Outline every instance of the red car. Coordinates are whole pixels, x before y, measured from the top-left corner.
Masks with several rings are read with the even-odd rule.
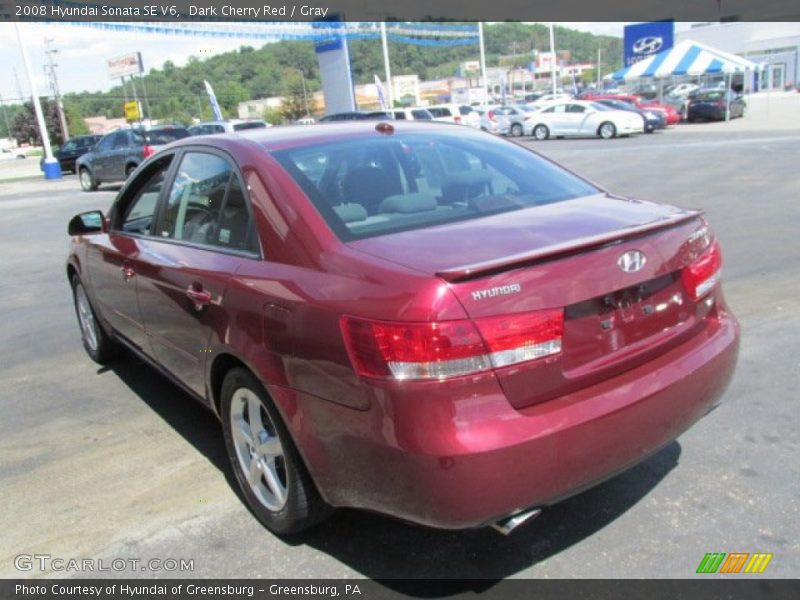
[[[681,115],[672,105],[663,103],[649,101],[637,95],[629,94],[604,94],[588,93],[587,99],[595,100],[596,99],[612,99],[624,101],[633,104],[640,109],[653,109],[663,111],[666,116],[668,125],[679,123],[681,120]]]
[[[274,532],[291,533],[313,525],[335,507],[365,508],[438,528],[467,528],[499,523],[508,530],[542,508],[610,477],[658,451],[716,406],[731,377],[737,360],[739,328],[721,293],[719,243],[699,212],[621,197],[610,193],[521,146],[468,128],[413,123],[355,122],[180,140],[148,159],[120,191],[107,217],[96,211],[75,216],[68,226],[72,239],[67,268],[85,348],[94,361],[107,362],[123,347],[135,352],[218,414],[233,470],[253,513]]]

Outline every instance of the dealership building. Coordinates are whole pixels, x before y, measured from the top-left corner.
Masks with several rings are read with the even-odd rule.
[[[724,22],[695,24],[688,30],[675,33],[675,42],[690,40],[740,56],[757,63],[764,65],[758,84],[760,90],[778,90],[800,87],[800,22]]]

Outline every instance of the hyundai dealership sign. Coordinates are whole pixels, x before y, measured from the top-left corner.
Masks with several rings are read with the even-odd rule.
[[[659,21],[629,25],[624,27],[624,66],[627,67],[654,54],[673,47],[674,39],[674,21]]]

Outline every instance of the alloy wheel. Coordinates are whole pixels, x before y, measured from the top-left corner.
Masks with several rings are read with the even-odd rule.
[[[274,512],[280,511],[286,504],[288,497],[288,478],[284,448],[274,424],[258,396],[248,388],[242,387],[235,390],[231,398],[230,421],[232,436],[238,462],[252,492],[263,506]]]

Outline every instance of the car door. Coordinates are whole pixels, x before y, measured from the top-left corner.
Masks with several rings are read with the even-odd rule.
[[[92,158],[90,167],[96,180],[104,180],[105,170],[107,168],[108,156],[112,149],[114,144],[114,140],[117,134],[111,133],[101,139],[93,150]]]
[[[122,190],[110,216],[111,221],[108,235],[96,235],[87,249],[87,270],[100,312],[116,332],[147,354],[151,353],[137,297],[138,273],[147,272],[146,256],[143,252],[143,242],[151,235],[159,199],[172,159],[172,154],[166,154],[141,173]]]
[[[224,307],[226,288],[242,262],[261,259],[253,225],[252,214],[235,162],[225,154],[209,149],[188,149],[180,157],[169,192],[165,197],[157,225],[158,235],[147,240],[142,250],[148,269],[140,278],[138,291],[144,322],[158,362],[189,388],[201,396],[205,396],[204,369],[212,338],[224,339],[229,325],[227,312]]]
[[[565,112],[566,108],[566,104],[559,104],[548,108],[543,111],[543,119],[550,130],[551,135],[564,135],[567,130],[567,126]]]
[[[129,151],[132,144],[132,132],[128,130],[117,132],[112,150],[109,155],[108,170],[110,180],[115,181],[122,181],[126,179],[126,175],[125,170]]]
[[[581,104],[570,103],[565,106],[565,110],[563,115],[564,123],[564,135],[583,135],[587,134],[586,121],[588,115],[586,107]]]

